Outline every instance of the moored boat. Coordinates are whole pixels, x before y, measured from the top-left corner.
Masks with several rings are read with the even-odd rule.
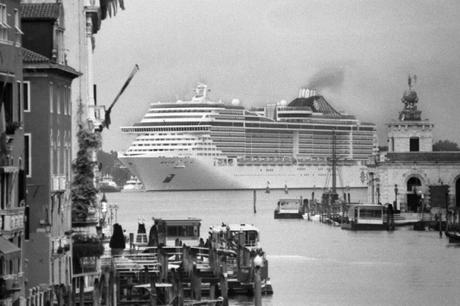
[[[274,219],[302,219],[305,212],[305,206],[301,197],[298,199],[280,199],[278,202],[274,212]]]
[[[341,225],[341,229],[354,230],[383,230],[387,228],[384,216],[385,211],[385,207],[383,205],[373,204],[353,204],[348,206],[347,215],[343,219]]]
[[[136,191],[141,190],[143,189],[143,185],[141,181],[138,178],[134,176],[133,176],[128,180],[127,180],[123,187],[123,191]]]
[[[114,182],[112,176],[108,175],[105,175],[105,177],[104,175],[99,183],[99,188],[100,192],[117,192],[121,191],[121,187],[117,185],[115,181]]]

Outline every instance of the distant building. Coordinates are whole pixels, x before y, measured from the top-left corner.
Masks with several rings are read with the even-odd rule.
[[[71,178],[72,110],[70,98],[72,80],[79,76],[78,72],[66,64],[64,53],[63,27],[64,13],[62,4],[58,2],[52,3],[21,3],[21,14],[24,36],[23,52],[25,96],[24,103],[25,141],[27,150],[25,156],[27,183],[27,202],[29,209],[29,236],[25,244],[27,288],[26,296],[29,304],[42,305],[57,300],[60,305],[67,304],[72,283],[71,218],[70,184]]]
[[[432,135],[434,124],[428,120],[421,117],[421,111],[417,109],[418,97],[416,92],[412,87],[413,79],[409,77],[409,89],[404,92],[402,99],[404,106],[397,119],[387,124],[388,128],[388,151],[375,166],[369,170],[369,198],[371,202],[390,203],[395,203],[398,209],[403,211],[414,212],[420,211],[424,205],[444,210],[447,206],[460,208],[460,152],[432,152],[433,140]]]
[[[22,102],[23,95],[22,88],[23,75],[22,70],[22,57],[21,48],[22,34],[19,13],[19,0],[1,0],[0,5],[0,305],[24,305],[23,254],[22,250],[24,238],[25,189],[23,115]]]

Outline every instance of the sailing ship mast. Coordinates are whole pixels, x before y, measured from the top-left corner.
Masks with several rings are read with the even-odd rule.
[[[332,138],[332,188],[331,192],[333,196],[334,195],[337,194],[336,189],[336,131],[334,128]]]

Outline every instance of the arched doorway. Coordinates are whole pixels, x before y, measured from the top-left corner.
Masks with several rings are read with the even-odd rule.
[[[418,187],[422,185],[420,179],[416,177],[411,177],[407,182],[407,207],[408,211],[413,212],[417,212],[418,208],[420,204],[420,200],[421,198],[419,194],[417,194],[417,187]]]

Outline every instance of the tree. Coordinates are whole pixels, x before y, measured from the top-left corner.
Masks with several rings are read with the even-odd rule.
[[[72,168],[75,174],[71,188],[72,210],[72,221],[85,220],[90,212],[95,206],[98,191],[94,184],[94,168],[96,164],[92,159],[93,151],[99,148],[101,144],[100,135],[89,131],[85,129],[81,128],[77,134],[79,149],[77,153],[77,157],[73,163]]]
[[[460,148],[459,148],[457,143],[449,141],[450,140],[440,140],[433,144],[433,151],[460,151]]]

